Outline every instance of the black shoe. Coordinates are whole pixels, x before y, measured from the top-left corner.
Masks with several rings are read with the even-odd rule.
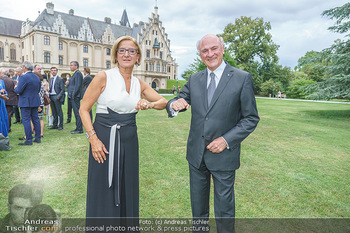
[[[71,122],[72,121],[68,120],[64,123],[67,124]]]
[[[20,140],[26,140],[26,137],[25,136],[21,138],[17,138]]]
[[[82,134],[84,132],[82,131],[78,130],[76,131],[72,131],[71,134]]]
[[[78,131],[77,129],[73,129],[75,130],[71,130],[71,132]]]
[[[49,128],[47,129],[57,129],[59,127],[55,126],[53,126]]]
[[[63,130],[63,127],[58,127],[57,130]]]
[[[37,143],[41,143],[41,140],[39,140],[35,139],[34,142]]]
[[[19,121],[14,121],[13,124],[15,124],[19,123]]]
[[[17,144],[20,145],[32,145],[32,143],[30,142],[25,141],[25,142]]]

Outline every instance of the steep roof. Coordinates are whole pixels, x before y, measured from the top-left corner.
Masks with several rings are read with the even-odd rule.
[[[123,35],[131,35],[133,30],[129,27],[113,24],[102,21],[92,19],[75,15],[54,11],[54,14],[48,14],[46,8],[34,22],[33,26],[41,26],[45,27],[52,28],[60,14],[60,16],[64,23],[68,31],[69,35],[77,37],[78,33],[85,21],[87,21],[90,28],[93,34],[94,39],[101,40],[104,33],[109,25],[115,37],[117,38]],[[127,23],[128,21],[126,17]]]
[[[0,35],[5,35],[15,37],[20,37],[22,24],[24,22],[18,20],[1,17],[0,18]]]
[[[120,25],[130,27],[130,25],[127,14],[126,10],[124,9],[120,23]]]

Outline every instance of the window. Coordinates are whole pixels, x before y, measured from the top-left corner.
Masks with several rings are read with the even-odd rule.
[[[44,52],[44,63],[50,63],[50,53],[48,52]]]
[[[32,45],[34,45],[34,36],[32,36]]]
[[[59,56],[59,64],[62,65],[63,65],[63,56]]]
[[[108,48],[106,50],[106,55],[111,55],[111,50],[112,49]]]
[[[160,64],[157,63],[156,67],[156,71],[159,72],[160,72]]]
[[[4,59],[4,47],[2,43],[0,41],[0,61],[3,61]]]
[[[83,51],[84,53],[88,53],[88,45],[84,45],[83,47]]]
[[[146,71],[148,71],[148,64],[146,64]]]
[[[163,53],[161,51],[160,53],[160,59],[162,59],[162,57]]]
[[[146,57],[149,58],[150,56],[150,50],[147,50],[146,53]]]
[[[48,36],[44,36],[44,45],[50,45],[50,37]]]
[[[88,59],[84,58],[83,61],[83,65],[84,67],[88,67]]]
[[[106,63],[106,68],[110,69],[111,67],[111,63],[112,62],[108,61]]]
[[[154,71],[154,64],[150,64],[150,71]]]
[[[10,51],[10,60],[15,61],[16,59],[16,49],[14,44],[11,44]]]
[[[63,50],[63,44],[60,40],[59,45],[59,50]]]

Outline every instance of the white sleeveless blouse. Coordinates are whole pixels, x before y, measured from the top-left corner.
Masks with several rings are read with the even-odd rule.
[[[131,74],[131,78],[130,95],[126,90],[125,82],[124,79],[120,73],[118,67],[105,71],[107,77],[105,90],[101,94],[97,100],[96,113],[108,113],[107,107],[116,112],[120,114],[127,113],[134,113],[138,111],[135,107],[140,99],[141,89],[140,83],[138,79]]]

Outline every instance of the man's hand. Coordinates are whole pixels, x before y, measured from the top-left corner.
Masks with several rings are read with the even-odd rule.
[[[190,105],[182,98],[180,99],[179,99],[173,102],[172,105],[171,104],[173,110],[176,111],[180,111],[186,108],[187,109],[188,109]]]
[[[225,140],[221,137],[220,137],[218,138],[217,138],[210,143],[207,147],[207,149],[213,153],[221,153],[227,146],[227,144]]]

